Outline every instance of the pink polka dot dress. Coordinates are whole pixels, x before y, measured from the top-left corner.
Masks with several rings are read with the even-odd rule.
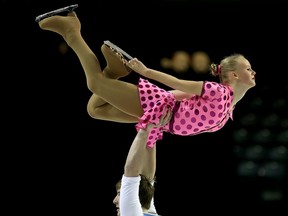
[[[195,95],[188,99],[184,99],[177,102],[175,96],[171,93],[151,83],[147,80],[140,78],[138,84],[139,96],[144,113],[136,125],[137,132],[141,128],[145,129],[148,123],[151,122],[157,124],[165,109],[166,108],[170,108],[173,112],[173,116],[168,124],[167,124],[162,127],[153,128],[150,132],[147,142],[147,146],[152,148],[155,144],[157,140],[161,140],[163,136],[163,131],[182,136],[191,136],[206,132],[214,132],[222,128],[230,118],[233,120],[232,114],[235,107],[232,107],[233,93],[232,87],[215,82],[204,81],[203,88],[201,96]]]

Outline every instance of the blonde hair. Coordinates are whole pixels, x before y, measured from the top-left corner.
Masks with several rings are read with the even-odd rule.
[[[236,53],[222,59],[220,63],[221,64],[217,64],[213,63],[210,65],[210,72],[212,76],[219,76],[220,82],[222,82],[226,80],[227,78],[227,73],[230,71],[236,70],[236,68],[239,62],[238,63],[239,58],[246,58],[241,54]]]

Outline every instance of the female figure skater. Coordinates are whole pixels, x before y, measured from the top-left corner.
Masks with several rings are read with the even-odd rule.
[[[123,58],[118,60],[117,67],[110,68],[108,63],[111,56],[116,60],[115,53],[106,58],[107,63],[107,67],[102,71],[100,64],[96,56],[89,47],[81,35],[81,24],[75,12],[76,11],[70,10],[65,17],[56,13],[51,16],[43,17],[38,23],[41,29],[54,32],[62,36],[66,42],[73,50],[77,55],[84,70],[87,82],[87,87],[93,93],[88,102],[87,111],[92,118],[109,121],[128,123],[136,123],[136,129],[145,128],[149,122],[157,125],[160,117],[163,113],[164,108],[168,108],[172,110],[173,116],[169,122],[161,127],[153,128],[150,133],[147,143],[148,147],[153,147],[157,140],[161,140],[164,132],[183,136],[194,135],[206,132],[214,132],[222,128],[230,117],[232,120],[232,114],[236,104],[242,99],[247,91],[256,85],[255,80],[255,76],[256,72],[252,69],[249,61],[242,54],[234,54],[225,58],[218,64],[211,64],[211,75],[220,77],[220,82],[183,80],[177,78],[162,72],[154,70],[145,66],[142,62],[135,58],[128,61]],[[138,86],[118,79],[130,73],[127,67],[142,76],[139,80]],[[149,81],[148,79],[157,81],[173,89],[168,91],[158,87]],[[110,48],[104,44],[100,49],[108,53]]]

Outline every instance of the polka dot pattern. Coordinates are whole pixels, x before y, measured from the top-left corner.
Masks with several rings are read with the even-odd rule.
[[[163,131],[182,136],[194,135],[206,132],[214,132],[222,128],[230,118],[233,120],[232,116],[233,108],[231,110],[231,106],[233,98],[233,92],[230,87],[216,82],[211,82],[205,81],[203,87],[201,96],[196,95],[188,99],[184,99],[177,103],[175,96],[171,93],[164,90],[144,79],[140,78],[139,80],[138,87],[140,99],[144,112],[143,116],[139,120],[138,124],[136,124],[136,129],[145,128],[150,121],[155,124],[159,123],[159,119],[162,115],[165,107],[171,108],[173,111],[173,116],[169,124],[162,127],[152,129],[147,140],[147,146],[152,147],[154,146],[157,140],[161,140],[163,136]]]

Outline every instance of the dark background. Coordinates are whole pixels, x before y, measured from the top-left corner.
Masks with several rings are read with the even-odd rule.
[[[233,132],[242,127],[241,120],[247,113],[253,112],[259,120],[248,128],[251,134],[263,126],[257,123],[263,116],[270,114],[272,100],[276,98],[287,98],[286,76],[287,72],[287,14],[284,1],[166,1],[162,0],[148,1],[7,1],[1,0],[2,40],[2,53],[3,71],[2,75],[3,95],[3,138],[6,148],[5,166],[9,174],[7,180],[11,183],[8,203],[12,200],[11,212],[18,211],[32,215],[55,214],[104,215],[117,215],[112,200],[116,194],[114,186],[117,180],[121,178],[127,152],[136,132],[133,124],[123,124],[93,120],[86,113],[86,104],[90,96],[82,69],[75,54],[70,50],[64,55],[60,54],[58,47],[63,41],[59,35],[42,31],[34,20],[37,15],[68,5],[78,3],[79,7],[76,12],[82,23],[82,35],[104,65],[104,60],[99,48],[104,40],[110,40],[132,55],[142,60],[148,66],[160,70],[159,58],[168,56],[176,50],[183,49],[191,53],[198,50],[207,51],[214,62],[218,62],[225,56],[235,52],[242,53],[248,58],[257,74],[256,79],[256,87],[248,91],[245,97],[234,110],[234,120],[229,122],[220,132],[189,137],[183,137],[164,134],[164,138],[157,145],[158,154],[156,204],[159,214],[166,216],[178,214],[199,215],[210,213],[232,215],[241,212],[245,213],[270,211],[277,215],[287,214],[287,177],[281,178],[243,177],[236,171],[240,161],[235,152],[235,146],[240,145],[233,139]],[[261,198],[261,192],[267,188],[275,188],[282,192],[282,199],[275,201],[266,201]],[[252,109],[251,104],[256,98],[265,101],[260,109]],[[282,109],[276,114],[287,121],[287,111]],[[125,79],[137,83],[137,75],[133,74]],[[194,79],[193,74],[187,74],[181,78]]]

